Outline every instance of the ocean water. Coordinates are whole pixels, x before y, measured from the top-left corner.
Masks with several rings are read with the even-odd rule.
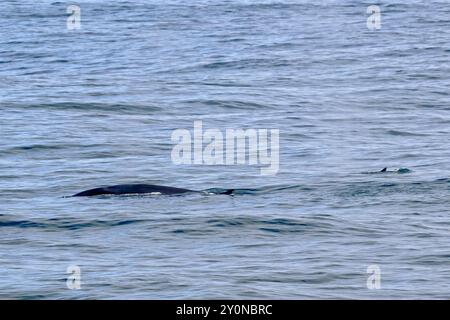
[[[0,24],[0,299],[29,299],[260,299],[348,299],[450,299],[450,139],[450,1],[307,1],[299,0],[195,1],[167,0],[141,1],[76,1],[81,10],[81,29],[67,30],[67,7],[74,3],[63,1],[2,1]],[[171,158],[173,130],[193,128],[194,122],[202,120],[204,128],[271,128],[280,130],[279,173],[264,177],[256,165],[175,165]],[[241,189],[235,195],[129,196],[76,198],[66,197],[85,189],[123,183],[148,183],[201,190],[211,188]],[[374,4],[381,6],[381,30],[367,29],[367,6]],[[71,281],[70,265],[80,268],[81,288],[74,290]],[[385,167],[393,172],[375,173]]]

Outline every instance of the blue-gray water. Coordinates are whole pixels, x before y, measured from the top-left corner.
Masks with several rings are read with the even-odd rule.
[[[68,2],[19,0],[1,3],[0,25],[0,298],[126,298],[277,298],[450,298],[450,147],[450,3],[446,1],[381,1],[381,30],[368,30],[366,25],[368,1],[160,1],[76,1],[81,8],[81,30],[66,30]],[[280,172],[274,176],[261,176],[258,166],[233,166],[176,165],[171,162],[171,133],[178,128],[192,129],[194,120],[202,120],[205,128],[280,128]],[[64,197],[92,187],[132,182],[168,185],[200,190],[213,187],[253,189],[234,196],[194,194],[172,197],[162,196],[79,198]],[[68,290],[66,267],[73,265],[81,267],[81,290]],[[381,271],[381,289],[367,289],[368,265],[377,265]],[[409,173],[369,174],[384,168],[409,168]]]

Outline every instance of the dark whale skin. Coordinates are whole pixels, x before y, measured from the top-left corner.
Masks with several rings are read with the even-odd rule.
[[[192,192],[198,192],[196,191],[187,189],[154,185],[142,184],[126,184],[122,185],[119,185],[104,187],[97,188],[84,191],[73,195],[73,197],[81,197],[103,195],[115,195],[138,194],[143,194],[158,193],[166,195],[170,195],[187,193]]]

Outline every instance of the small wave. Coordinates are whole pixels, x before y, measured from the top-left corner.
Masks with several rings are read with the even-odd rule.
[[[446,190],[445,185],[450,182],[450,179],[445,178],[429,181],[417,181],[400,183],[402,182],[383,182],[377,181],[355,182],[346,184],[345,186],[339,187],[339,197],[347,198],[348,197],[373,197],[397,194],[420,194],[428,192],[434,189]]]
[[[62,110],[79,111],[105,112],[120,113],[141,113],[156,112],[161,110],[161,108],[156,106],[140,105],[134,105],[120,104],[112,103],[114,104],[102,103],[88,103],[66,102],[62,102],[60,103],[37,104],[31,105],[18,105],[12,104],[11,107],[19,108],[34,109]]]
[[[426,134],[420,133],[416,133],[404,131],[396,130],[388,130],[386,133],[390,135],[399,136],[429,136]]]
[[[73,148],[79,149],[81,145],[75,144],[70,144],[65,143],[61,144],[33,144],[27,145],[13,146],[4,150],[0,150],[0,155],[6,155],[10,154],[14,155],[23,153],[36,152],[46,152],[58,150],[67,150]],[[83,159],[108,158],[120,157],[116,152],[98,150],[99,151],[84,152],[80,153],[80,158]],[[103,148],[103,145],[95,144],[82,145],[83,148]]]
[[[240,217],[221,218],[211,219],[204,221],[205,226],[201,228],[178,228],[171,233],[196,234],[200,234],[217,232],[217,228],[250,228],[269,233],[302,233],[306,232],[325,233],[333,229],[333,223],[318,221],[314,218],[301,220],[285,218],[273,218],[271,219],[255,217]]]
[[[25,151],[41,151],[54,150],[63,149],[67,147],[67,145],[53,145],[35,144],[31,144],[33,145],[28,145],[18,146],[12,147],[2,152],[9,153],[15,153]]]
[[[143,222],[145,220],[100,220],[86,221],[63,219],[49,219],[40,221],[38,220],[10,220],[2,219],[0,222],[0,227],[30,228],[43,229],[47,231],[51,231],[63,229],[66,230],[76,230],[88,228],[106,228],[125,225]]]
[[[269,106],[259,103],[252,102],[248,101],[232,100],[225,100],[227,101],[219,100],[188,100],[184,102],[192,104],[199,104],[203,106],[210,107],[214,107],[226,109],[233,109],[254,110],[267,109]]]

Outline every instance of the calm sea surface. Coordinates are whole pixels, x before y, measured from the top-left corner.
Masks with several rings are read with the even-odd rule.
[[[437,299],[450,298],[450,1],[381,1],[381,30],[369,30],[366,24],[369,1],[179,1],[76,1],[81,9],[81,30],[67,30],[68,2],[19,0],[1,1],[0,24],[0,298],[35,299],[106,299],[253,298],[296,299],[323,298],[428,298]],[[280,168],[277,175],[263,177],[258,166],[175,165],[171,159],[173,130],[181,128],[191,130],[200,119],[205,129],[250,128],[280,129]],[[86,189],[122,183],[148,183],[201,190],[211,188],[242,188],[236,195],[130,196],[81,198],[65,197]],[[67,288],[68,266],[78,266],[81,271],[81,290]],[[380,270],[381,289],[368,289],[368,265]],[[373,174],[386,166],[392,171],[402,167],[406,173]]]

